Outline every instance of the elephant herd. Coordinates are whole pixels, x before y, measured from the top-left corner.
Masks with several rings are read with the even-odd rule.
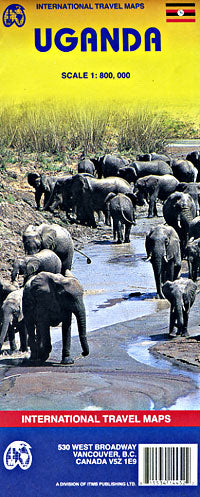
[[[113,236],[117,243],[129,243],[131,227],[136,224],[136,209],[148,202],[148,217],[157,216],[157,200],[163,202],[163,214],[166,224],[160,224],[150,230],[145,239],[147,258],[152,264],[158,297],[168,299],[171,304],[169,336],[187,335],[188,315],[195,298],[197,287],[196,282],[200,265],[200,218],[199,214],[200,178],[200,156],[195,153],[184,159],[175,160],[163,154],[150,153],[139,156],[132,162],[117,156],[107,155],[94,159],[82,159],[78,165],[78,172],[73,175],[59,176],[47,176],[34,171],[28,174],[28,182],[35,190],[36,209],[41,209],[41,199],[44,194],[44,204],[42,209],[54,211],[59,208],[64,210],[69,220],[96,227],[99,219],[104,215],[106,225],[113,224]],[[83,356],[90,354],[86,334],[86,314],[83,299],[83,289],[70,270],[72,265],[74,248],[72,239],[67,229],[55,224],[44,223],[39,226],[29,225],[23,233],[24,257],[15,260],[11,269],[11,282],[0,281],[1,328],[0,337],[0,350],[7,334],[9,338],[11,351],[16,350],[15,331],[19,331],[22,351],[26,351],[29,345],[31,353],[29,361],[38,363],[46,361],[51,351],[50,327],[62,323],[62,363],[69,364],[74,362],[70,354],[72,313],[76,317]],[[183,258],[188,259],[189,278],[179,278]],[[23,287],[19,288],[16,282],[19,275],[23,275]]]
[[[15,331],[19,332],[20,337],[21,351],[25,352],[30,347],[31,354],[28,363],[45,362],[51,351],[50,326],[57,326],[62,322],[62,364],[72,364],[73,360],[70,354],[72,313],[76,317],[83,356],[90,354],[86,334],[86,313],[83,298],[83,289],[79,282],[70,271],[72,264],[74,250],[73,241],[68,230],[56,224],[43,224],[38,226],[30,225],[26,228],[23,234],[23,241],[25,254],[23,258],[15,259],[11,272],[12,283],[1,280],[0,285],[1,322],[0,343],[0,350],[7,335],[9,339],[11,352],[16,350]],[[19,288],[16,282],[18,275],[24,275],[23,287]]]

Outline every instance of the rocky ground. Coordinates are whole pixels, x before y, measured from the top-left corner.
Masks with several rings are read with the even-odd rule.
[[[127,347],[133,336],[137,337],[141,334],[156,337],[157,345],[152,348],[153,353],[182,364],[186,364],[198,370],[200,366],[200,347],[198,321],[199,298],[198,294],[191,315],[192,337],[169,340],[167,334],[169,314],[168,306],[164,305],[163,309],[154,315],[106,327],[90,334],[90,356],[84,359],[78,355],[80,350],[77,336],[73,340],[76,359],[74,366],[62,366],[54,361],[54,354],[43,366],[35,368],[21,365],[22,359],[20,353],[13,356],[0,356],[0,409],[83,409],[93,407],[101,409],[150,409],[151,402],[158,409],[172,404],[178,396],[184,396],[197,387],[188,377],[169,374],[167,360],[165,371],[156,372],[154,368],[138,363],[127,354]],[[64,165],[47,156],[45,164],[31,153],[18,157],[11,153],[9,157],[3,157],[3,165],[0,171],[0,239],[1,253],[0,266],[1,276],[9,279],[12,261],[23,254],[22,233],[28,224],[39,224],[43,222],[57,222],[66,226],[65,213],[60,212],[53,216],[50,212],[36,212],[33,189],[27,184],[27,172],[35,170],[52,174],[76,171],[78,158],[65,161]],[[75,224],[67,224],[67,228],[75,239],[75,247],[81,248],[91,241],[110,238],[111,230],[105,231],[103,226],[93,229]],[[147,208],[141,208],[138,213],[137,225],[135,229],[135,235],[145,235],[149,228],[146,218]],[[152,220],[154,224],[162,223],[162,218]],[[183,272],[187,271],[187,263],[183,262]],[[165,332],[161,332],[161,322]],[[107,343],[108,349],[104,350]]]

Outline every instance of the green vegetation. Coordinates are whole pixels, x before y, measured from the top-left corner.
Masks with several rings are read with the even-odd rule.
[[[162,151],[168,141],[174,138],[197,138],[199,134],[199,127],[187,119],[183,121],[170,116],[167,112],[162,112],[146,108],[140,109],[122,108],[118,111],[118,106],[102,107],[82,106],[62,105],[44,102],[39,105],[29,104],[14,105],[0,108],[0,152],[6,149],[13,149],[19,154],[26,152],[36,152],[39,156],[43,153],[56,154],[57,160],[64,160],[65,152],[69,154],[82,152],[86,155],[96,153],[114,151],[133,153],[155,151]],[[44,159],[44,166],[48,168],[48,159]]]

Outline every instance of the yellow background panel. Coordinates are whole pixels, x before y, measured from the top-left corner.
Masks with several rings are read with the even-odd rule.
[[[121,9],[95,9],[95,1],[85,2],[93,6],[92,10],[47,9],[37,10],[35,6],[41,2],[23,0],[22,4],[25,9],[26,17],[25,25],[19,29],[15,24],[8,28],[3,25],[2,19],[3,13],[9,3],[2,0],[0,7],[0,102],[18,102],[30,100],[54,99],[87,102],[85,101],[109,103],[114,100],[118,104],[127,103],[133,105],[149,104],[151,106],[158,106],[174,112],[179,111],[189,114],[199,113],[200,79],[200,6],[196,2],[196,23],[167,23],[165,2],[157,0],[145,0],[143,9],[134,9],[128,10],[123,7],[126,2],[120,2]],[[58,50],[53,43],[51,49],[47,52],[42,53],[36,50],[34,40],[34,28],[41,28],[44,40],[45,28],[52,28],[53,39],[58,30],[65,27],[75,29],[77,37],[85,27],[92,27],[97,31],[98,39],[98,52],[91,52],[89,44],[87,52],[80,52],[80,42],[75,50],[65,53]],[[120,50],[116,53],[109,47],[107,52],[100,52],[100,27],[106,27],[112,32],[113,28],[120,28]],[[123,27],[134,28],[140,32],[142,39],[141,48],[132,52],[123,52],[122,45],[121,31]],[[161,52],[155,52],[153,44],[151,52],[144,52],[144,36],[145,30],[150,27],[157,27],[161,33]],[[88,72],[89,79],[62,79],[60,74],[64,71],[79,72]],[[92,72],[99,76],[99,72],[112,72],[116,79],[103,79],[90,77]],[[117,72],[130,72],[130,79],[117,79]]]

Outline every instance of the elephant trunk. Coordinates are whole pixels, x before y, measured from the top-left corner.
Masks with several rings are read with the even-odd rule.
[[[162,270],[163,272],[162,263],[162,256],[156,257],[152,255],[151,263],[152,263],[154,274],[156,285],[158,297],[163,298],[162,287],[162,282],[163,284],[162,277]]]
[[[180,216],[180,218],[182,222],[181,224],[182,224],[188,229],[191,222],[195,216],[192,213],[191,209],[187,208],[188,207],[183,207]]]
[[[86,330],[86,314],[85,307],[83,301],[79,301],[78,306],[77,304],[75,311],[74,309],[74,313],[75,315],[77,320],[78,330],[80,342],[82,349],[82,354],[83,356],[87,356],[89,353],[89,346],[87,341]]]
[[[21,259],[14,262],[13,267],[11,274],[11,281],[14,282],[19,275],[25,274],[26,270],[26,261],[22,259]]]
[[[178,334],[182,335],[183,330],[184,326],[183,313],[183,305],[182,298],[181,298],[177,300],[175,306],[175,313],[177,321],[177,328]]]

